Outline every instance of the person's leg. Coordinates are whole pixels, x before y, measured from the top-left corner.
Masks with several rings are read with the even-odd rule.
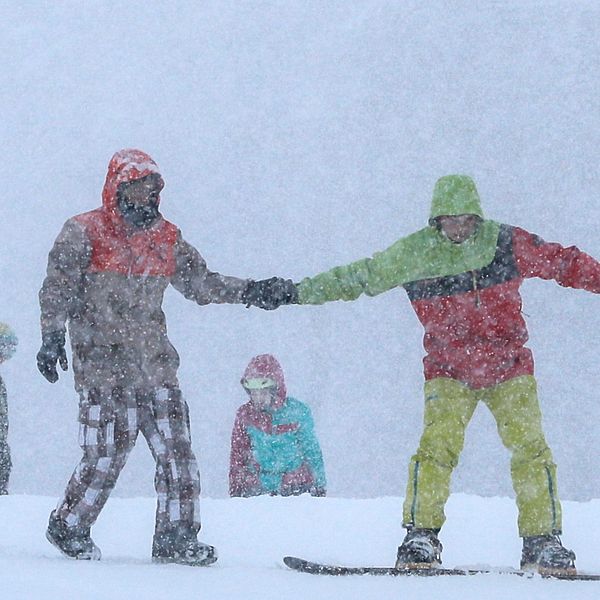
[[[8,486],[12,464],[10,453],[10,449],[7,442],[0,442],[0,495],[4,495],[8,494]]]
[[[12,464],[8,442],[8,409],[6,389],[2,380],[0,378],[0,495],[8,494],[8,485]]]
[[[142,400],[140,428],[147,441],[156,462],[155,485],[157,496],[157,510],[152,552],[153,560],[160,562],[174,562],[196,566],[208,565],[217,560],[217,554],[212,546],[198,542],[197,535],[200,528],[199,500],[200,488],[200,478],[197,463],[191,445],[188,407],[178,388],[160,388]]]
[[[519,532],[523,540],[521,567],[528,570],[571,572],[575,570],[575,554],[562,546],[559,536],[562,529],[562,512],[557,490],[556,467],[542,430],[542,419],[537,394],[536,380],[531,376],[521,376],[500,384],[486,391],[485,401],[495,418],[500,436],[504,444],[511,453],[511,472],[519,513],[518,522]]]
[[[137,424],[135,398],[132,392],[119,389],[104,392],[94,388],[81,396],[79,416],[80,428],[79,440],[83,453],[80,463],[76,467],[68,484],[63,498],[54,512],[54,516],[64,522],[67,527],[76,527],[83,530],[89,530],[96,520],[116,482],[137,436]]]
[[[536,381],[533,376],[521,376],[500,384],[487,391],[484,401],[494,416],[502,442],[511,453],[511,473],[519,514],[518,525],[521,536],[560,534],[562,529],[562,513],[557,491],[556,467],[542,429],[542,416],[538,401]]]
[[[191,445],[188,408],[178,388],[160,388],[143,403],[140,427],[156,462],[155,487],[157,494],[156,531],[161,532],[171,528],[172,524],[182,524],[197,533],[200,528],[199,506],[200,478],[198,467]]]
[[[411,460],[403,513],[403,525],[408,528],[439,530],[445,521],[444,506],[449,496],[451,474],[457,463],[464,444],[465,431],[477,404],[477,394],[465,385],[449,378],[438,378],[425,383],[424,427],[418,450]]]

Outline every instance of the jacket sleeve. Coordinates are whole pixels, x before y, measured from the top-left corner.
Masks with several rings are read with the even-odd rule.
[[[84,272],[89,264],[91,257],[91,245],[83,227],[75,219],[71,219],[65,223],[50,252],[48,258],[47,273],[39,293],[39,298],[41,313],[41,324],[42,334],[57,331],[64,331],[67,319],[76,313],[80,301]]]
[[[196,249],[184,240],[179,233],[179,238],[175,245],[176,270],[171,279],[172,285],[186,298],[194,301],[201,305],[213,303],[242,303],[241,296],[249,280],[222,275],[209,270],[205,261]]]
[[[600,294],[600,262],[580,250],[575,246],[564,247],[557,243],[546,242],[539,237],[515,226],[513,230],[513,248],[519,272],[524,278],[537,277],[548,280],[553,279],[562,286],[581,289]]]
[[[300,426],[298,430],[297,437],[302,449],[305,462],[310,468],[313,474],[315,487],[325,490],[327,485],[323,458],[321,450],[314,428],[314,423],[311,412],[308,406],[304,405],[304,409],[302,417],[299,424]]]
[[[229,494],[233,497],[246,497],[260,494],[258,472],[259,468],[252,456],[250,439],[245,428],[242,416],[239,411],[236,417],[231,438],[230,466],[229,471]]]
[[[406,282],[404,266],[406,262],[404,240],[403,238],[384,251],[376,253],[371,257],[362,259],[344,266],[339,266],[310,278],[305,278],[298,284],[299,298],[299,304],[322,304],[326,302],[338,300],[350,301],[354,300],[364,293],[369,296],[374,296],[389,290]]]

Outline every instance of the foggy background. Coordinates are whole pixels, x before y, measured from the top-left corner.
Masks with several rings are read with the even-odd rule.
[[[173,2],[0,2],[0,119],[2,199],[0,273],[0,319],[14,327],[20,340],[17,356],[0,368],[10,395],[11,492],[60,495],[79,457],[76,396],[70,371],[52,386],[36,371],[35,355],[40,345],[38,295],[49,250],[65,219],[98,206],[109,159],[117,149],[136,146],[154,157],[166,182],[161,210],[201,252],[211,269],[225,274],[257,278],[279,275],[298,279],[372,254],[425,225],[435,179],[457,171],[475,177],[486,215],[600,257],[599,219],[600,7],[596,1],[501,2],[497,1],[187,1]],[[289,393],[311,405],[324,455],[330,496],[360,497],[404,494],[408,462],[418,443],[422,417],[422,330],[403,291],[316,307],[286,307],[271,313],[229,305],[197,307],[170,289],[164,302],[170,337],[181,355],[180,383],[191,410],[193,445],[200,461],[204,496],[226,496],[230,434],[235,412],[246,396],[238,382],[250,357],[271,351],[284,366]],[[531,279],[522,288],[547,437],[558,465],[559,489],[564,499],[600,498],[598,373],[600,297]],[[453,480],[453,490],[488,495],[512,495],[508,458],[485,407],[480,405],[467,432],[466,448]],[[153,495],[153,461],[141,436],[114,492],[118,495]]]

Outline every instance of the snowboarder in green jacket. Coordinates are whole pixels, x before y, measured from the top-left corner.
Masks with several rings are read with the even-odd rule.
[[[397,568],[439,566],[442,546],[437,536],[445,520],[444,507],[450,492],[450,479],[463,447],[465,430],[479,401],[484,403],[494,415],[502,442],[511,453],[511,472],[519,515],[518,524],[523,543],[521,568],[541,572],[575,572],[575,555],[561,544],[562,523],[555,464],[543,433],[531,350],[525,346],[529,336],[521,310],[520,286],[525,278],[553,279],[561,285],[600,293],[600,263],[574,246],[567,247],[548,242],[520,228],[485,219],[474,181],[466,175],[448,175],[436,181],[428,226],[395,242],[390,248],[366,258],[301,281],[276,299],[279,304],[319,304],[336,300],[352,301],[363,294],[373,296],[403,286],[424,329],[424,398],[424,428],[419,447],[410,462],[403,517],[407,534],[397,553]]]

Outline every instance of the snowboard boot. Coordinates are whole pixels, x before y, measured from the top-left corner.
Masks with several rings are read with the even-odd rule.
[[[54,510],[50,516],[48,527],[46,533],[46,539],[53,545],[66,557],[79,560],[100,560],[101,556],[101,551],[92,540],[90,536],[90,530],[78,527],[68,527],[63,520],[55,516]]]
[[[218,558],[216,550],[213,546],[208,545],[198,541],[196,532],[187,528],[181,527],[177,527],[169,531],[160,533],[155,533],[153,541],[152,554],[152,561],[156,563],[174,563],[191,566],[206,566],[215,562]]]
[[[409,527],[402,544],[398,549],[397,557],[395,569],[435,568],[441,566],[441,553],[443,548],[441,543],[438,538],[439,529],[428,529]]]
[[[576,574],[575,561],[576,556],[574,552],[568,549],[564,548],[558,535],[542,535],[540,536],[523,537],[523,546],[521,562],[521,570],[537,572],[542,575],[565,574]]]

